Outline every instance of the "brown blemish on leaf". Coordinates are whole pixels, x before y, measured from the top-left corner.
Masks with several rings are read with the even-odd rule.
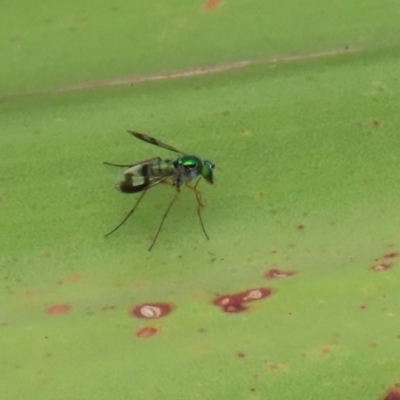
[[[321,353],[324,354],[326,354],[330,353],[330,349],[328,347],[324,347],[321,349]]]
[[[131,314],[137,318],[150,319],[154,319],[161,318],[169,314],[172,310],[172,306],[167,303],[145,303],[137,306],[132,309]]]
[[[250,388],[250,389],[251,392],[255,392],[257,390],[254,388]]]
[[[305,226],[302,224],[301,224],[297,226],[297,229],[300,230],[304,230]]]
[[[60,305],[55,305],[45,310],[46,313],[50,315],[59,315],[64,314],[70,311],[72,307],[70,305],[64,304],[58,304]]]
[[[81,276],[77,274],[76,274],[69,276],[67,279],[69,282],[76,283],[81,281]]]
[[[238,352],[237,353],[237,357],[240,358],[245,358],[245,353],[240,351]]]
[[[378,120],[374,120],[373,122],[373,126],[376,128],[378,128],[381,124],[382,123]]]
[[[145,327],[139,330],[136,334],[137,337],[142,338],[148,338],[155,335],[159,333],[161,329],[161,327],[157,325],[158,326],[151,326]]]
[[[276,269],[271,269],[265,273],[264,277],[268,279],[281,279],[289,277],[295,274],[297,272],[293,271],[287,271]]]
[[[359,308],[363,310],[364,310],[368,307],[365,305],[360,305]]]
[[[384,257],[385,259],[389,259],[398,257],[399,255],[399,253],[397,252],[393,252],[391,253],[385,254]]]
[[[277,373],[279,372],[283,372],[287,370],[288,369],[287,365],[280,363],[272,363],[267,366],[267,370],[271,372]]]
[[[264,192],[259,192],[259,198],[264,198]]]

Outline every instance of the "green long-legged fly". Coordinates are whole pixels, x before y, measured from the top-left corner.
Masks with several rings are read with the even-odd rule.
[[[210,239],[205,229],[201,215],[201,209],[203,205],[201,201],[201,192],[196,188],[203,177],[208,183],[213,184],[213,170],[215,166],[211,161],[203,160],[194,155],[189,155],[173,147],[145,134],[128,130],[128,132],[137,138],[151,144],[174,152],[181,155],[175,159],[163,159],[159,157],[152,158],[129,165],[104,162],[104,164],[120,167],[127,167],[124,173],[124,180],[120,182],[119,189],[124,193],[141,193],[133,207],[121,222],[111,231],[105,235],[107,237],[121,227],[135,211],[138,206],[149,189],[161,183],[176,187],[176,194],[172,199],[162,218],[155,236],[149,250],[150,251],[153,247],[158,237],[165,220],[170,210],[178,197],[180,192],[180,188],[183,184],[195,192],[197,203],[197,212],[202,229],[207,239]],[[190,182],[195,181],[194,187]]]

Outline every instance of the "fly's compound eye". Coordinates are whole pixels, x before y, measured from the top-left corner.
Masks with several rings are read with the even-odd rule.
[[[203,167],[202,170],[202,175],[203,177],[207,182],[212,184],[213,182],[213,170],[215,166],[212,162],[208,161],[204,161]]]

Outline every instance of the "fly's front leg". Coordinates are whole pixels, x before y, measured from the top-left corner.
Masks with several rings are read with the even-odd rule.
[[[166,179],[167,180],[160,182],[169,186],[175,186],[178,193],[179,191],[180,193],[180,188],[181,184],[179,180],[174,178],[175,177],[170,177],[172,178]]]
[[[200,181],[201,177],[199,177],[199,178],[194,186],[192,186],[188,183],[186,183],[186,185],[187,187],[195,192],[197,201],[199,206],[201,207],[205,207],[204,206],[201,201],[202,194],[197,188],[198,185]]]
[[[204,206],[201,202],[201,193],[198,189],[197,191],[197,187],[200,181],[201,177],[199,177],[195,185],[193,186],[187,183],[186,184],[187,187],[195,192],[197,201],[197,213],[199,218],[200,224],[205,235],[208,240],[209,240],[209,237],[205,229],[201,214],[201,207],[205,207]]]

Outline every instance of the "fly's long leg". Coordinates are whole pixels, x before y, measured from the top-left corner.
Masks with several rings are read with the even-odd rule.
[[[200,181],[201,177],[200,176],[193,188],[190,184],[186,184],[187,187],[194,191],[196,195],[197,205],[197,212],[202,229],[208,241],[209,239],[209,237],[205,229],[201,214],[201,208],[204,207],[202,203],[201,202],[201,197],[202,195],[200,191],[196,189]]]
[[[147,250],[151,251],[158,237],[165,220],[170,210],[178,197],[178,196],[180,193],[180,191],[176,191],[176,193],[174,197],[172,199],[166,211],[163,216],[158,228],[157,232],[153,241],[149,249]]]
[[[133,207],[123,220],[111,231],[104,236],[107,237],[113,233],[122,226],[135,211],[141,201],[146,193],[147,193],[147,190],[143,191]]]

